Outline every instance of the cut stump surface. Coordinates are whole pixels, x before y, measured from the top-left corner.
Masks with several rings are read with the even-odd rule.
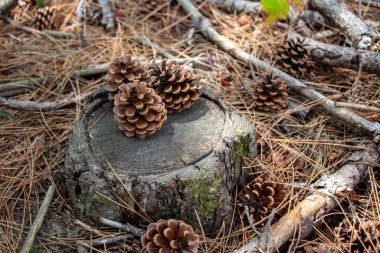
[[[233,113],[217,98],[205,93],[192,107],[179,113],[168,114],[168,119],[160,130],[145,139],[128,138],[118,128],[112,112],[113,103],[109,101],[103,88],[93,94],[80,119],[77,123],[71,136],[65,161],[66,175],[66,186],[71,199],[82,214],[94,219],[101,217],[130,222],[155,221],[162,218],[182,219],[195,227],[199,227],[197,213],[206,232],[212,232],[224,223],[228,224],[232,218],[234,194],[237,186],[245,181],[245,174],[242,168],[242,156],[253,154],[254,134],[252,125],[241,117]]]

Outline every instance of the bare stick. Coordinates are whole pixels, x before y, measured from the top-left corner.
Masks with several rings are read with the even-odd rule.
[[[42,77],[38,78],[32,78],[25,80],[21,80],[13,82],[6,83],[4,84],[0,84],[0,92],[16,89],[23,88],[34,88],[34,83],[40,83],[44,82],[48,80],[53,80],[53,77]],[[72,77],[83,77],[90,76],[107,73],[109,63],[100,64],[92,67],[91,68],[81,69],[72,72]],[[212,60],[212,55],[208,55],[203,57],[187,58],[181,58],[175,59],[176,63],[180,64],[184,64],[191,61],[198,62],[212,63],[213,59]],[[162,60],[156,60],[157,64]]]
[[[88,225],[89,224],[86,224],[81,221],[76,219],[74,222],[74,224],[90,232],[91,233],[95,234],[95,235],[104,237],[107,235],[105,234],[101,231]]]
[[[86,95],[82,96],[77,96],[74,98],[69,98],[71,99],[65,98],[66,99],[57,100],[49,102],[44,102],[26,101],[22,101],[9,98],[0,97],[0,105],[4,105],[12,109],[20,110],[25,111],[47,111],[56,109],[60,108],[76,103],[80,102],[86,98]]]
[[[362,150],[354,152],[347,160],[349,162],[337,171],[329,175],[322,176],[318,181],[313,184],[310,188],[316,190],[308,196],[287,214],[282,217],[278,222],[271,227],[271,231],[273,236],[273,241],[266,252],[273,252],[290,239],[296,232],[301,233],[299,238],[304,238],[310,234],[313,230],[317,220],[332,210],[343,197],[348,196],[354,187],[358,184],[370,165],[378,163],[379,157],[375,143],[371,142],[367,142],[359,145]],[[260,238],[256,237],[235,252],[236,253],[257,252],[256,249],[260,243]]]
[[[363,110],[369,111],[380,112],[380,108],[378,107],[370,106],[359,104],[350,103],[344,102],[335,102],[335,106],[339,108],[347,108]]]
[[[96,247],[97,246],[102,246],[104,245],[116,243],[121,241],[133,239],[135,235],[129,234],[126,235],[122,235],[104,238],[100,239],[96,239],[89,241],[77,241],[77,243],[84,246],[89,248],[92,246]]]
[[[124,224],[111,220],[101,217],[99,219],[101,223],[109,226],[117,228],[122,229],[138,237],[142,236],[144,233],[144,231],[128,223]]]
[[[221,48],[246,64],[254,66],[262,70],[273,73],[281,78],[296,91],[306,97],[312,100],[319,100],[322,107],[331,114],[358,128],[363,129],[373,134],[376,141],[380,141],[380,123],[375,122],[371,122],[347,110],[340,108],[336,108],[334,102],[318,92],[312,89],[310,89],[304,84],[295,78],[278,69],[273,67],[269,64],[254,57],[238,47],[226,37],[220,35],[213,27],[210,21],[201,14],[193,5],[189,0],[182,0],[181,3],[183,9],[190,14],[194,24],[202,33]]]
[[[261,6],[259,2],[254,2],[243,0],[209,0],[209,2],[228,11],[247,12],[256,13],[260,13],[261,11]]]
[[[56,187],[53,183],[48,189],[43,201],[38,212],[26,239],[19,253],[29,253],[30,250],[34,241],[36,235],[44,219],[44,218],[54,194]]]
[[[313,60],[318,62],[324,65],[347,68],[357,70],[361,69],[362,70],[371,73],[380,73],[380,53],[372,51],[366,50],[356,50],[352,48],[333,45],[323,43],[307,38],[301,36],[295,33],[288,34],[288,38],[300,38],[304,39],[305,43],[305,48],[309,49],[311,52]]]
[[[348,10],[348,8],[343,4],[339,3],[335,0],[310,0],[309,5],[310,3],[311,7],[318,11],[328,19],[328,21],[341,30],[348,38],[352,42],[354,47],[361,49],[365,49],[372,44],[372,38],[375,34],[374,30],[369,26],[361,19]]]

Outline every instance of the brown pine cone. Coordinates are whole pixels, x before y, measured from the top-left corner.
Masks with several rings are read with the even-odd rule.
[[[61,15],[59,10],[55,7],[50,7],[49,6],[42,8],[38,9],[35,18],[34,23],[34,27],[39,30],[59,29],[62,24],[62,15]]]
[[[339,241],[343,243],[347,243],[347,247],[350,247],[350,252],[359,252],[380,253],[380,222],[372,223],[361,223],[357,220],[352,225],[347,221],[343,222],[340,226],[338,230],[338,235]]]
[[[108,92],[108,96],[111,101],[117,92],[118,88],[121,84],[126,84],[134,81],[135,80],[139,80],[145,82],[149,85],[153,79],[149,75],[146,67],[141,64],[137,59],[133,59],[131,55],[128,55],[123,57],[117,58],[111,63],[109,64],[107,78],[107,83],[106,88]]]
[[[140,138],[144,138],[147,136],[151,135],[161,128],[163,123],[167,120],[167,112],[161,98],[157,95],[153,89],[148,87],[146,82],[135,80],[131,83],[125,84],[124,83],[119,86],[118,91],[114,98],[114,106],[113,111],[115,115],[115,118],[118,122],[119,129],[124,131],[125,135],[129,137],[136,136]]]
[[[159,220],[158,222],[149,224],[146,232],[141,238],[142,245],[143,247],[141,252],[144,253],[197,253],[199,245],[199,236],[193,232],[193,228],[182,221],[178,220],[171,219],[167,221],[165,220]]]
[[[154,79],[152,86],[161,97],[164,102],[167,109],[169,113],[174,111],[179,112],[183,110],[188,108],[196,102],[201,94],[201,90],[202,86],[198,84],[194,81],[193,74],[189,70],[185,70],[183,66],[175,63],[174,61],[166,62],[168,61],[164,60],[159,64],[154,64],[151,70],[152,75]]]
[[[253,97],[255,100],[254,104],[256,109],[266,111],[285,109],[286,107],[285,101],[287,98],[288,94],[286,90],[286,85],[282,79],[272,74],[262,76],[261,80],[256,82],[256,84],[254,88],[254,92]]]
[[[304,39],[298,38],[294,40],[286,40],[285,45],[278,47],[275,57],[276,62],[276,66],[280,68],[284,71],[295,77],[299,78],[305,76],[310,68],[311,67],[309,63],[311,56],[310,51],[305,48]]]
[[[258,221],[268,216],[273,208],[278,208],[282,202],[283,205],[289,197],[289,190],[286,184],[282,182],[278,179],[273,177],[261,176],[256,178],[250,183],[244,187],[242,191],[238,195],[240,202],[241,206],[248,205],[254,220]]]

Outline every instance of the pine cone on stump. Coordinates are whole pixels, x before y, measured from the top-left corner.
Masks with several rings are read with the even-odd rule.
[[[124,131],[125,135],[129,137],[137,136],[137,137],[142,138],[151,135],[161,128],[163,123],[167,120],[167,112],[161,98],[157,95],[153,89],[148,87],[146,82],[135,80],[131,83],[125,84],[121,84],[118,89],[118,93],[114,97],[114,106],[113,110],[120,130]]]
[[[117,92],[118,88],[121,84],[126,84],[138,80],[145,82],[149,85],[153,78],[150,77],[146,67],[141,64],[137,59],[133,59],[131,55],[126,56],[117,58],[110,64],[108,69],[106,89],[108,92],[108,96],[110,100],[113,100],[114,96]]]
[[[155,223],[151,223],[148,227],[146,232],[141,238],[142,245],[143,247],[141,253],[197,253],[199,245],[199,236],[193,232],[193,228],[182,221],[172,219],[167,221],[165,220],[160,220]]]
[[[347,220],[340,225],[338,232],[339,241],[343,243],[347,243],[347,247],[350,247],[350,252],[355,253],[367,252],[372,253],[380,253],[380,222],[372,223],[361,223],[358,221],[356,221],[351,225]]]
[[[298,38],[297,39],[287,40],[284,45],[280,46],[277,50],[275,57],[276,62],[276,66],[280,68],[284,71],[293,76],[298,78],[302,77],[306,75],[310,67],[308,61],[310,61],[311,57],[310,51],[305,48],[306,44],[304,44],[304,39]]]
[[[62,17],[59,10],[55,7],[52,7],[48,6],[43,8],[38,9],[35,18],[34,23],[34,27],[39,30],[59,29],[62,24]]]
[[[239,200],[241,205],[248,205],[251,213],[255,221],[258,221],[268,216],[273,208],[277,208],[287,200],[288,198],[289,189],[285,183],[281,182],[276,178],[272,178],[267,176],[261,176],[256,178],[250,183],[243,188],[243,189],[238,195]]]
[[[201,90],[202,86],[198,84],[194,81],[193,74],[189,70],[185,70],[183,66],[175,63],[174,61],[166,62],[168,61],[164,60],[159,64],[154,64],[151,68],[151,72],[154,79],[152,86],[161,97],[164,102],[169,113],[174,112],[179,112],[183,110],[188,108],[196,102],[201,94]]]
[[[253,97],[255,100],[254,105],[256,109],[264,111],[268,111],[284,109],[286,108],[285,100],[287,99],[288,94],[286,90],[286,85],[282,79],[272,74],[264,75],[260,81],[257,81],[254,90]]]

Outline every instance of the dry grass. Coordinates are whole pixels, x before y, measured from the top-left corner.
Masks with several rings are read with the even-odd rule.
[[[143,46],[132,39],[135,35],[159,44],[167,51],[178,57],[192,57],[210,53],[215,54],[216,62],[206,70],[195,69],[196,74],[222,97],[226,103],[248,118],[257,129],[261,144],[269,147],[269,152],[261,152],[256,158],[246,158],[246,169],[255,175],[266,172],[277,176],[292,187],[296,183],[305,183],[302,189],[291,188],[292,199],[284,207],[291,208],[307,194],[307,186],[323,174],[336,170],[354,150],[357,134],[351,127],[340,122],[316,106],[316,102],[308,101],[291,92],[290,100],[300,103],[301,107],[288,109],[280,112],[262,113],[252,109],[252,76],[259,74],[254,69],[246,67],[197,33],[191,46],[186,43],[186,32],[192,25],[178,6],[170,7],[167,3],[148,15],[133,1],[115,1],[118,27],[112,32],[106,32],[99,26],[89,24],[86,28],[87,45],[83,47],[78,39],[59,39],[35,33],[29,33],[8,25],[0,25],[0,83],[36,77],[52,76],[55,80],[45,83],[36,83],[34,91],[14,97],[20,100],[45,101],[67,97],[69,93],[82,94],[92,91],[104,84],[101,76],[87,79],[71,77],[71,72],[77,69],[111,61],[115,57],[126,53],[147,58],[161,57],[154,48]],[[45,112],[23,112],[0,108],[9,111],[13,118],[0,118],[0,252],[15,252],[21,246],[49,184],[54,183],[53,172],[63,168],[67,139],[83,105],[79,104],[71,108]],[[330,214],[320,219],[321,224],[308,239],[295,242],[293,246],[315,245],[319,243],[329,244],[341,252],[346,252],[337,241],[335,228],[344,217],[356,216],[363,221],[380,221],[379,174],[376,167],[371,167],[366,176],[351,198],[347,199]],[[258,18],[253,24],[240,27],[237,23],[237,15],[226,13],[205,4],[201,11],[213,21],[221,33],[255,56],[273,62],[272,53],[282,42],[288,31],[272,27],[263,27]],[[341,101],[379,106],[380,100],[379,76],[348,70],[338,69],[316,70],[305,80],[316,85],[316,89],[329,96],[338,96]],[[59,234],[50,234],[55,224],[45,224],[34,245],[46,252],[74,252],[76,248],[75,241],[95,239],[93,235],[83,230],[78,231],[72,223],[76,216],[72,206],[58,193],[50,206],[47,220],[55,222],[66,229]],[[237,210],[233,226],[202,242],[201,252],[230,252],[255,236],[247,224],[245,216]],[[75,22],[75,2],[62,0],[56,1],[66,15],[62,31],[77,33],[80,26]],[[92,248],[92,252],[135,252],[139,241],[126,241],[115,246]],[[221,74],[232,74],[235,81],[229,86],[220,86]],[[356,111],[362,116],[370,120],[380,121],[380,113]],[[369,7],[368,16],[379,16],[380,10]],[[296,113],[306,108],[312,109],[305,118]],[[107,235],[116,235],[117,231],[99,227]],[[20,10],[15,14],[18,22],[24,22]],[[327,92],[326,88],[334,88],[337,92]],[[265,224],[265,219],[256,225]]]

